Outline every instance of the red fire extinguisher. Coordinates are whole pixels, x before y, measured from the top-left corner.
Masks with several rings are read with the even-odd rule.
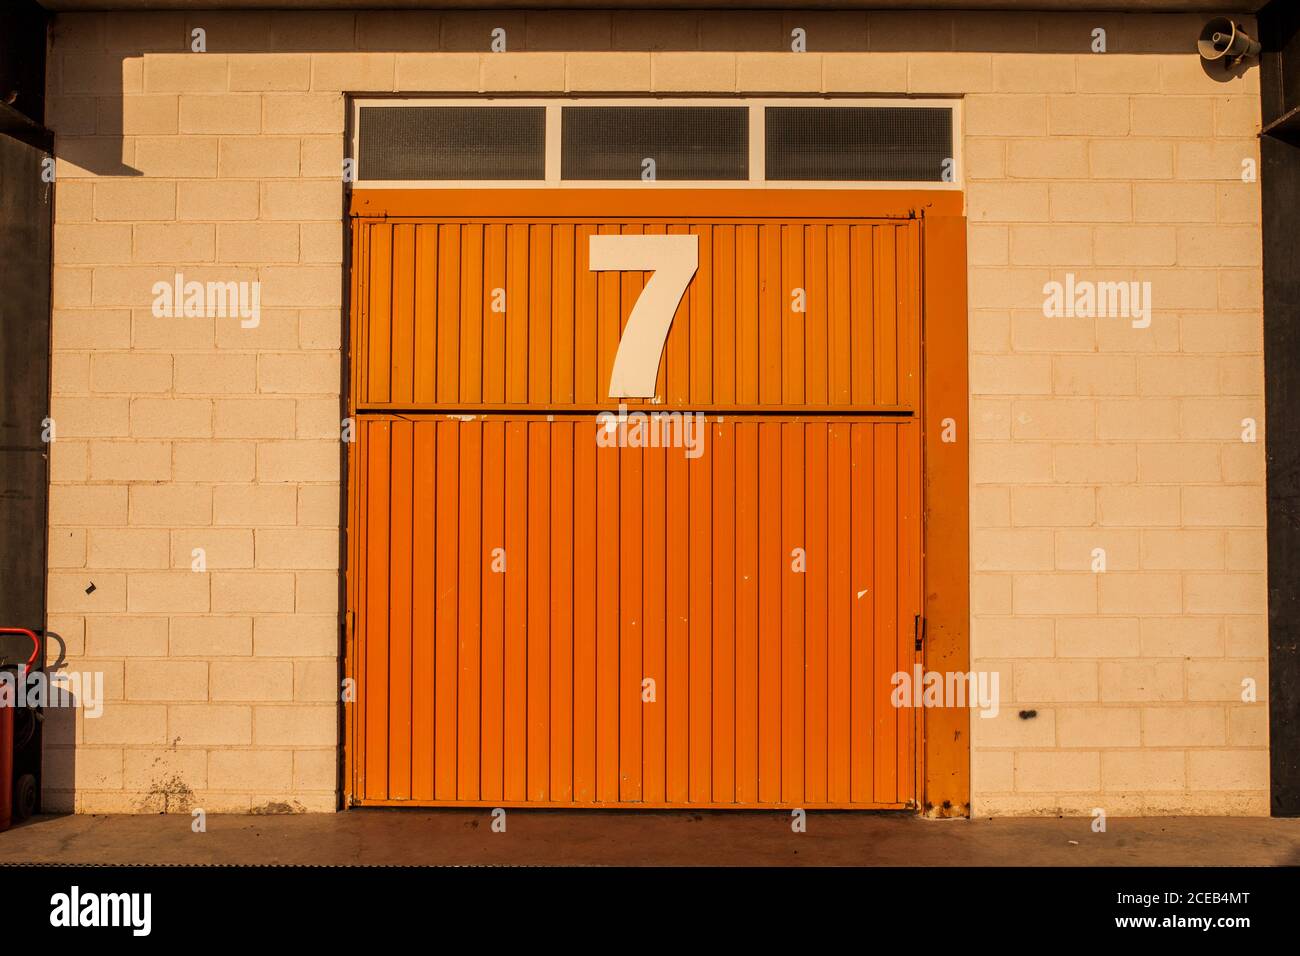
[[[24,634],[33,641],[33,652],[24,664],[9,669],[15,670],[12,699],[7,699],[10,695],[0,688],[0,832],[8,829],[12,821],[14,784],[13,772],[14,750],[14,718],[19,702],[17,698],[18,682],[25,680],[26,675],[39,656],[40,648],[39,637],[30,630],[19,628],[0,628],[0,634]]]

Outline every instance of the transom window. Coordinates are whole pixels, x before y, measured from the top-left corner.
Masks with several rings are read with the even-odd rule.
[[[352,136],[356,183],[366,186],[424,185],[445,187],[504,186],[755,186],[891,186],[959,188],[959,112],[956,100],[654,100],[529,100],[469,99],[449,101],[358,98],[354,103]]]

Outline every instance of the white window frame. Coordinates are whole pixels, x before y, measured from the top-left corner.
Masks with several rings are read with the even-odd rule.
[[[962,101],[958,98],[844,97],[727,98],[705,97],[676,98],[658,97],[545,98],[497,96],[435,97],[363,97],[352,98],[349,155],[356,160],[354,188],[453,189],[549,188],[564,189],[849,189],[961,191],[964,180],[962,113]],[[749,178],[745,180],[561,180],[561,109],[572,106],[740,106],[749,109]],[[943,108],[951,111],[954,167],[952,182],[860,180],[844,181],[770,181],[765,178],[765,108],[782,106]],[[367,180],[359,157],[358,144],[360,108],[370,106],[446,106],[492,108],[507,106],[545,107],[545,179],[536,180]]]

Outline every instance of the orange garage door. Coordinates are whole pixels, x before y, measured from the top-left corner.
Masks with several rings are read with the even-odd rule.
[[[483,216],[354,219],[352,401],[357,423],[350,464],[349,671],[357,683],[348,723],[350,787],[354,803],[535,805],[900,808],[916,801],[915,714],[891,706],[892,674],[913,668],[915,616],[920,612],[919,223],[913,220],[674,215],[501,217],[513,197],[483,194]],[[653,273],[591,269],[592,236],[691,235],[695,269],[674,312],[650,398],[610,398],[610,381],[630,316]]]

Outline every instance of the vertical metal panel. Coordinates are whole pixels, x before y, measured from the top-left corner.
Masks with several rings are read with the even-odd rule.
[[[369,299],[363,304],[362,323],[364,338],[359,344],[354,359],[367,369],[367,375],[356,380],[362,390],[359,404],[394,402],[390,384],[390,361],[392,326],[402,323],[402,317],[392,309],[391,293],[395,263],[392,244],[393,228],[389,223],[377,223],[371,229],[367,251],[369,255],[363,266],[368,272],[370,280],[367,285]],[[427,351],[421,350],[418,355],[427,355]]]
[[[503,554],[506,569],[502,573],[505,583],[504,732],[504,799],[508,801],[526,800],[527,720],[527,543],[527,483],[529,464],[527,458],[527,421],[507,420],[505,427],[505,456],[503,461],[505,493],[505,528]]]
[[[457,745],[456,798],[462,800],[479,799],[480,737],[481,687],[482,577],[486,556],[481,551],[481,532],[483,525],[482,493],[483,423],[472,420],[460,426],[458,509],[458,613]]]
[[[781,447],[779,422],[764,421],[758,423],[759,435],[758,451],[759,469],[757,527],[759,582],[759,619],[758,710],[757,729],[759,760],[758,765],[758,801],[762,803],[780,802],[780,703],[781,683],[780,662],[781,638],[780,629],[784,562],[779,522]]]
[[[394,799],[411,799],[411,770],[412,644],[417,631],[412,615],[413,579],[412,531],[414,520],[390,522],[389,533],[389,583],[388,698],[389,794]],[[393,514],[413,517],[413,424],[408,421],[394,421],[390,429],[391,509]]]
[[[712,535],[713,491],[710,472],[712,456],[706,455],[688,461],[688,544],[685,552],[674,554],[674,559],[689,566],[688,626],[689,630],[688,685],[684,690],[689,694],[687,750],[689,779],[688,794],[692,802],[710,802],[712,789],[712,647]]]
[[[851,484],[851,423],[834,420],[827,428],[828,527],[827,562],[828,566],[827,663],[828,668],[826,741],[827,751],[828,801],[835,805],[850,801],[853,716],[851,687],[853,679],[852,629],[857,599],[853,575]]]
[[[414,287],[413,312],[409,315],[394,308],[393,324],[413,324],[413,331],[409,340],[414,342],[414,355],[435,355],[438,330],[439,288],[441,277],[436,265],[438,254],[438,228],[415,228],[412,268],[415,273],[412,282]],[[414,373],[409,377],[412,383],[411,402],[418,395],[434,395],[436,386],[436,363],[432,361],[413,363],[402,361],[403,365],[415,364]],[[421,321],[416,321],[416,316],[428,317]]]
[[[480,798],[500,802],[504,797],[505,587],[505,574],[501,573],[505,540],[505,423],[500,420],[490,420],[483,423],[482,475],[482,530],[479,563],[482,572],[480,669],[481,677],[481,716],[479,750],[480,782]]]
[[[620,456],[610,454],[607,449],[596,451],[597,474],[595,502],[597,533],[597,572],[588,593],[594,593],[596,608],[596,801],[606,803],[617,802],[619,795],[619,715],[618,670],[620,633],[619,602],[619,480]],[[617,275],[610,278],[617,283]]]
[[[451,403],[463,400],[459,379],[460,336],[461,328],[460,295],[460,260],[461,232],[469,229],[458,224],[444,224],[438,227],[436,284],[437,288],[436,381],[436,402]],[[395,366],[419,365],[413,356],[399,355],[395,349],[394,360]],[[412,317],[414,321],[419,322],[419,317]]]
[[[483,384],[482,401],[487,404],[499,404],[505,402],[505,321],[504,296],[506,284],[506,227],[498,222],[485,226],[483,273],[483,335],[481,349],[477,356],[470,354],[468,361],[482,365],[481,375]],[[427,356],[429,352],[419,352],[417,356]]]
[[[549,693],[551,709],[549,717],[550,739],[550,798],[560,802],[573,800],[573,760],[574,738],[573,710],[574,644],[574,543],[575,533],[574,510],[574,422],[557,422],[551,427],[552,457],[550,508],[550,572],[551,576]]]
[[[671,803],[687,802],[689,776],[688,749],[684,744],[689,735],[690,647],[690,564],[687,558],[689,543],[689,461],[681,454],[667,454],[667,515],[677,516],[678,520],[667,521],[665,529],[668,555],[666,604],[668,625],[666,679],[658,697],[664,702],[667,729],[666,770],[666,800]]]
[[[551,560],[550,548],[551,460],[551,425],[544,421],[532,421],[527,426],[528,444],[527,540],[526,548],[527,628],[525,636],[527,668],[526,714],[527,724],[526,798],[531,801],[549,800],[550,752],[550,642]]]
[[[485,343],[485,351],[505,350],[505,388],[506,402],[525,406],[528,400],[529,342],[529,312],[530,298],[528,293],[529,239],[530,226],[525,223],[512,223],[507,227],[506,264],[507,275],[503,301],[504,340]],[[424,356],[413,356],[412,361],[424,361]]]
[[[575,422],[573,453],[574,487],[574,635],[573,717],[574,721],[574,801],[589,804],[596,799],[596,657],[597,605],[592,592],[597,566],[597,509],[591,505],[596,501],[596,424],[591,419]]]
[[[712,558],[708,579],[711,583],[712,701],[711,761],[713,778],[712,801],[719,803],[732,803],[735,799],[735,618],[736,614],[734,590],[736,515],[735,426],[719,422],[711,425],[706,454],[711,464],[713,515],[711,548]]]
[[[619,777],[619,801],[638,802],[642,800],[642,715],[645,708],[641,694],[641,683],[644,672],[642,627],[644,619],[643,582],[643,510],[644,499],[643,476],[643,452],[621,456],[618,529],[619,545],[618,572],[619,632],[618,665]]]
[[[666,597],[667,567],[667,460],[670,450],[652,448],[645,450],[643,504],[643,607],[644,621],[642,655],[644,678],[651,682],[655,706],[646,708],[643,716],[643,800],[650,802],[664,802],[666,797],[666,709],[662,695],[666,686],[666,639],[668,622]]]
[[[803,480],[805,423],[787,420],[780,425],[780,472],[781,488],[778,507],[781,539],[780,692],[781,798],[783,802],[797,802],[802,799],[804,778],[803,752],[804,688],[804,609],[807,553],[804,523],[805,490]]]
[[[577,279],[574,266],[575,228],[572,223],[562,223],[555,227],[552,235],[551,260],[552,317],[551,401],[559,405],[573,404],[575,400],[574,354],[575,336],[575,321],[565,321],[565,317],[574,317],[574,298]]]
[[[434,633],[437,500],[435,457],[436,428],[413,428],[412,503],[412,573],[410,581],[412,591],[411,692],[411,787],[413,800],[431,800],[434,796],[434,732],[435,666],[433,641],[426,638]]]
[[[826,664],[828,577],[828,548],[827,509],[829,485],[827,471],[827,422],[812,422],[806,426],[804,453],[804,538],[808,558],[805,573],[803,676],[803,695],[808,704],[804,728],[804,791],[811,803],[827,804],[827,731],[829,703]]]
[[[457,550],[459,539],[459,442],[462,425],[453,421],[416,422],[414,427],[436,426],[434,475],[436,479],[435,558],[432,577],[434,592],[434,626],[423,634],[434,639],[434,797],[439,800],[456,799],[457,745],[457,728],[459,564]],[[400,520],[393,523],[395,527],[406,522]]]
[[[741,420],[735,425],[735,620],[734,624],[735,724],[735,800],[741,803],[756,803],[758,799],[759,721],[758,717],[759,643],[759,605],[758,518],[761,508],[758,485],[758,447],[759,425],[751,420]]]
[[[891,675],[916,661],[910,622],[921,607],[919,225],[911,221],[756,220],[624,222],[556,219],[360,222],[355,402],[360,419],[354,492],[358,676],[356,795],[368,803],[899,807],[916,798],[915,715],[890,705]],[[593,234],[698,235],[700,268],[678,308],[658,376],[660,410],[707,412],[704,454],[689,458],[682,448],[601,447],[592,409],[612,405],[603,395],[622,329],[649,275],[589,271],[586,244]]]
[[[471,404],[482,401],[483,389],[483,327],[485,306],[490,306],[490,289],[484,289],[487,270],[484,258],[484,241],[485,229],[482,224],[472,223],[463,227],[461,239],[461,272],[459,334],[460,359],[458,373],[460,401]]]
[[[360,789],[366,799],[389,799],[388,759],[389,741],[387,690],[389,681],[388,647],[390,630],[388,585],[389,575],[389,536],[391,517],[388,498],[392,484],[389,462],[391,447],[391,420],[382,420],[362,424],[357,435],[363,471],[362,500],[366,516],[366,529],[364,541],[365,591],[362,597],[361,632],[364,661],[364,682],[360,690],[360,703],[365,727],[360,747],[363,758],[364,784]]]

